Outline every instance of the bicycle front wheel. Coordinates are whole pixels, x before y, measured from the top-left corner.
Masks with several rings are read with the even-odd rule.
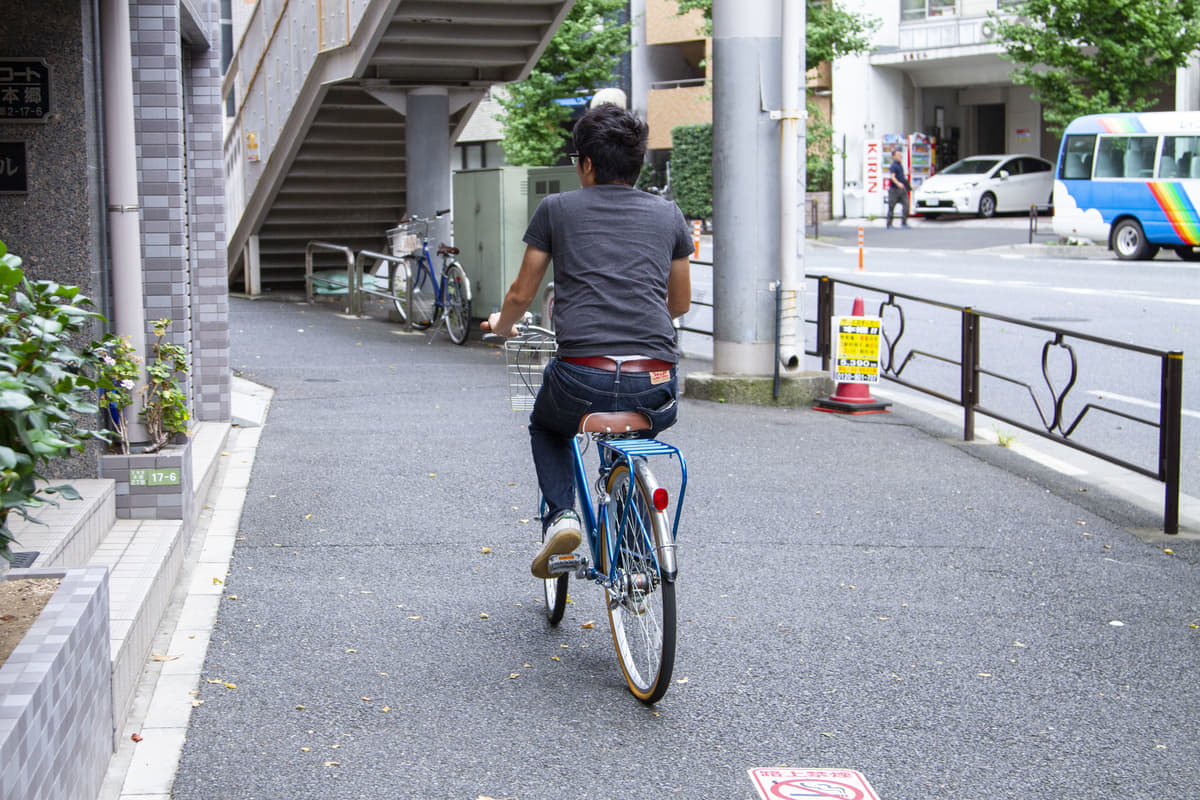
[[[601,548],[602,569],[613,582],[606,589],[612,634],[621,667],[631,692],[644,703],[651,704],[662,698],[668,689],[673,668],[676,640],[676,604],[674,583],[663,579],[656,554],[670,534],[665,515],[653,507],[654,481],[644,463],[631,474],[627,464],[619,463],[609,474],[607,485],[609,496],[605,541]]]
[[[413,267],[415,271],[411,282],[409,322],[412,327],[418,329],[428,328],[433,322],[437,291],[432,274],[428,268],[428,264],[423,258],[417,260]]]
[[[389,274],[389,293],[392,298],[393,305],[401,323],[407,322],[409,315],[408,301],[409,289],[410,259],[406,259],[398,263],[389,262],[388,266]]]
[[[443,313],[445,314],[448,334],[452,342],[461,345],[465,343],[468,337],[471,313],[470,305],[468,279],[464,269],[459,263],[453,261],[444,271],[444,304]]]

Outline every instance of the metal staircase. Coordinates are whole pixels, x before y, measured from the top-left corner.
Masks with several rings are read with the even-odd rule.
[[[255,293],[303,285],[305,243],[316,238],[358,249],[384,249],[386,232],[406,211],[406,96],[411,89],[445,89],[449,98],[449,130],[443,132],[448,149],[489,87],[526,77],[574,0],[347,0],[336,2],[259,1],[238,27],[240,36],[222,87],[222,96],[234,100],[225,140],[229,280],[232,287]],[[317,262],[317,269],[338,264]]]

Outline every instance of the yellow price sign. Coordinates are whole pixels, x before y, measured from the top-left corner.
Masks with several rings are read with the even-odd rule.
[[[833,321],[833,356],[831,360],[831,378],[838,383],[878,383],[880,375],[880,362],[882,322],[881,318],[856,317],[841,317]]]

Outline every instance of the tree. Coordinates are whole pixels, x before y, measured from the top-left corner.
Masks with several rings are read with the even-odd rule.
[[[1072,119],[1082,115],[1115,111],[1141,111],[1154,104],[1158,86],[1170,78],[1175,69],[1184,65],[1200,43],[1200,0],[1026,0],[1009,16],[992,15],[996,32],[1009,59],[1017,65],[1011,76],[1015,84],[1031,86],[1034,99],[1043,105],[1043,118],[1051,131],[1059,134]]]
[[[611,85],[620,57],[630,49],[630,24],[618,21],[625,6],[624,0],[577,0],[527,79],[506,86],[508,96],[496,98],[504,110],[498,117],[504,128],[502,145],[507,163],[519,165],[549,165],[558,160],[568,133],[566,125],[571,115],[571,108],[556,101],[589,95],[599,88]]]
[[[828,61],[866,51],[871,47],[871,36],[881,23],[880,19],[849,11],[840,3],[827,0],[806,0],[805,37],[805,71],[809,71]],[[810,101],[806,103],[808,118],[806,124],[806,188],[811,191],[822,191],[830,188],[835,150],[832,141],[833,129],[818,107]],[[704,19],[698,34],[708,37],[712,36],[712,0],[676,0],[680,15],[696,10],[701,11]]]
[[[871,45],[870,36],[881,24],[879,19],[849,11],[839,3],[828,0],[806,0],[805,53],[805,70],[810,70],[827,61],[869,50]],[[712,37],[712,0],[676,0],[681,15],[697,9],[703,13],[704,21],[698,33],[706,37]]]

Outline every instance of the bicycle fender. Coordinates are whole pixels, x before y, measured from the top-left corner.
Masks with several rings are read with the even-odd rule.
[[[677,575],[676,545],[665,512],[651,508],[649,513],[655,541],[655,550],[663,580],[670,583],[675,583]],[[637,476],[647,488],[652,496],[660,486],[644,459],[633,459],[633,466]]]

